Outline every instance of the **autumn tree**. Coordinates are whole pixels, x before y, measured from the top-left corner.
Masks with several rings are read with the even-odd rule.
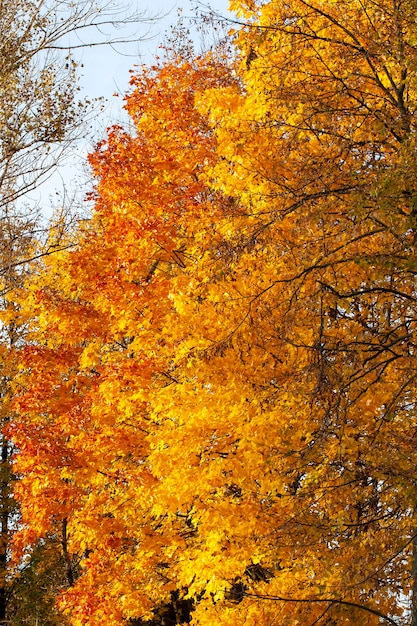
[[[41,611],[51,604],[51,586],[40,572],[46,572],[53,561],[57,566],[55,579],[63,579],[67,566],[58,565],[62,555],[61,528],[24,563],[20,563],[16,571],[10,561],[10,541],[18,525],[19,510],[14,498],[15,475],[11,469],[11,458],[16,450],[5,432],[14,414],[11,404],[12,393],[11,386],[16,370],[16,362],[12,354],[23,345],[26,328],[17,321],[18,304],[7,299],[11,289],[19,288],[30,271],[30,262],[61,249],[61,233],[56,228],[54,238],[47,237],[45,223],[38,207],[30,206],[27,194],[45,181],[76,141],[89,133],[88,124],[95,114],[91,104],[81,100],[78,94],[78,73],[76,50],[88,45],[110,45],[137,41],[139,24],[145,17],[130,13],[111,3],[98,5],[88,0],[72,3],[53,0],[8,0],[0,2],[0,29],[2,36],[0,43],[0,280],[1,284],[0,385],[0,622],[15,623],[20,619],[52,623]],[[29,595],[21,590],[30,580],[38,582]],[[39,565],[39,553],[46,562]],[[26,599],[31,595],[33,607]],[[50,556],[55,545],[55,557]]]
[[[68,551],[81,559],[81,575],[60,601],[75,625],[157,623],[161,610],[174,610],[175,621],[200,624],[346,624],[416,624],[415,379],[415,135],[416,26],[412,1],[271,1],[263,4],[235,3],[237,29],[233,59],[216,55],[167,63],[135,74],[127,106],[137,132],[132,136],[116,126],[90,159],[97,182],[94,217],[81,226],[76,248],[45,258],[44,266],[20,297],[22,322],[30,326],[29,342],[23,353],[17,419],[10,430],[21,451],[15,468],[24,476],[18,487],[25,525],[16,541],[17,550],[37,541],[60,520],[68,530]]]
[[[146,461],[151,445],[143,436],[148,420],[146,405],[155,372],[159,372],[162,389],[171,379],[171,354],[153,354],[156,327],[165,327],[174,313],[168,290],[173,276],[185,269],[190,251],[184,248],[185,225],[189,222],[190,212],[211,215],[221,210],[224,201],[198,180],[202,162],[212,156],[212,132],[194,106],[195,90],[232,82],[224,62],[198,60],[140,73],[134,80],[135,88],[128,105],[139,132],[135,139],[116,127],[91,160],[101,182],[94,217],[81,228],[79,246],[70,252],[45,257],[44,289],[38,281],[31,297],[31,305],[21,313],[31,318],[41,303],[36,294],[39,287],[51,301],[44,314],[51,340],[69,324],[65,339],[59,346],[40,337],[25,349],[25,358],[56,358],[55,364],[38,375],[40,412],[52,422],[33,433],[31,424],[14,423],[20,452],[17,469],[26,475],[17,487],[21,495],[32,480],[37,503],[22,498],[23,518],[31,521],[19,536],[22,547],[35,540],[58,519],[68,521],[70,551],[83,556],[84,575],[65,596],[61,606],[72,606],[72,597],[78,597],[71,618],[80,624],[88,613],[90,622],[105,619],[109,622],[151,614],[153,608],[171,602],[172,593],[185,594],[182,588],[164,577],[160,556],[149,554],[149,563],[139,561],[136,547],[145,543],[170,552],[170,536],[184,544],[183,533],[189,534],[189,521],[175,515],[176,527],[168,534],[159,524],[145,490],[141,506],[136,496],[138,484],[158,484]],[[73,299],[73,286],[80,281],[72,272],[89,272],[90,278],[85,285],[87,291]],[[111,398],[119,405],[115,389],[130,389],[120,406],[120,416]],[[102,420],[94,415],[105,395],[110,400]],[[154,566],[161,570],[156,583],[145,589],[145,579],[152,580]],[[120,301],[111,313],[117,299],[107,300],[107,290],[117,288]],[[101,588],[90,588],[86,579],[102,578]],[[55,294],[48,288],[49,275],[57,277]],[[113,213],[113,200],[128,208]],[[57,420],[53,415],[63,410],[67,416]],[[126,586],[122,604],[117,591]],[[136,336],[138,315],[143,332]],[[69,306],[67,318],[62,317],[62,307]],[[83,362],[86,371],[78,372],[78,364]],[[121,231],[125,248],[119,251]],[[61,282],[63,270],[67,276],[65,287]],[[114,503],[109,510],[107,498],[109,494]],[[33,395],[26,406],[31,413]],[[135,426],[137,419],[143,420],[143,427]],[[90,447],[91,435],[98,445]],[[162,349],[165,340],[157,334]],[[85,535],[84,521],[91,530]],[[133,421],[123,414],[132,412]],[[35,320],[35,333],[41,330]],[[76,315],[78,328],[72,326]],[[117,482],[109,488],[109,479]],[[119,273],[121,258],[124,269]]]
[[[251,253],[250,276],[258,276],[257,287],[251,282],[244,319],[250,320],[257,339],[251,342],[285,362],[285,375],[270,377],[280,391],[268,393],[281,404],[294,431],[286,458],[286,488],[299,504],[290,519],[294,534],[292,556],[310,564],[297,576],[299,588],[280,586],[277,592],[264,592],[267,599],[309,600],[314,616],[323,612],[322,622],[336,606],[332,599],[373,606],[389,620],[407,621],[400,598],[402,592],[415,594],[414,449],[414,385],[413,336],[414,312],[414,209],[415,153],[413,123],[415,101],[414,82],[415,62],[413,5],[406,3],[318,3],[294,2],[284,7],[272,2],[261,9],[241,5],[240,14],[248,23],[239,34],[245,94],[206,94],[202,105],[219,123],[218,135],[229,149],[215,171],[222,189],[233,195],[250,212],[255,224],[248,223],[233,235],[245,255],[249,246],[259,246],[259,260]],[[303,547],[316,539],[329,547],[306,552]],[[344,618],[373,623],[368,611]],[[225,106],[232,106],[234,114],[230,119],[219,118]],[[290,581],[284,567],[282,577]]]

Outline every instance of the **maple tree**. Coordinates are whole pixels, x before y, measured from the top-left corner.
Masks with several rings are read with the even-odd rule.
[[[28,323],[23,315],[44,317],[46,334],[42,339],[37,320],[35,324],[35,343],[25,349],[25,358],[39,360],[35,368],[39,387],[28,394],[30,413],[41,411],[39,428],[14,421],[19,449],[17,469],[23,476],[16,489],[22,496],[22,515],[32,523],[20,536],[23,549],[59,519],[68,521],[70,550],[87,556],[89,576],[102,578],[104,587],[92,592],[83,576],[65,596],[64,605],[75,595],[78,606],[72,619],[112,620],[123,614],[135,618],[141,609],[136,586],[149,575],[143,563],[137,569],[138,555],[130,555],[134,546],[152,534],[152,521],[139,522],[132,534],[131,524],[138,519],[139,503],[135,497],[128,508],[123,503],[130,501],[129,492],[136,493],[138,483],[154,484],[156,480],[141,459],[146,458],[149,444],[127,416],[145,408],[147,390],[160,361],[162,381],[169,380],[169,369],[162,366],[171,355],[152,356],[158,319],[168,322],[173,313],[172,303],[167,296],[172,273],[186,264],[182,230],[178,221],[189,222],[187,206],[203,215],[209,203],[215,209],[218,199],[197,177],[201,160],[209,158],[212,133],[194,106],[195,89],[230,82],[224,66],[200,62],[195,66],[168,67],[155,76],[150,72],[138,77],[130,105],[137,116],[146,107],[149,125],[142,115],[138,137],[132,138],[116,127],[91,161],[102,181],[93,219],[85,223],[80,233],[81,241],[77,249],[44,258],[46,283],[43,289],[39,276],[31,298],[25,291],[21,323]],[[148,610],[176,590],[162,578],[148,599],[142,594]],[[103,397],[118,399],[114,391],[132,387],[120,403],[120,416],[111,399],[102,420],[98,418]],[[121,571],[119,561],[114,589],[107,585],[110,563],[115,566],[121,549],[127,562]],[[113,601],[123,587],[119,578],[124,568],[131,593],[124,589],[125,607]],[[75,274],[88,270],[89,274],[85,293],[76,295],[73,287],[80,282]],[[165,169],[172,172],[172,180],[164,186],[156,179],[155,168],[160,171],[162,182]],[[113,212],[113,202],[129,203],[132,210]],[[174,148],[183,146],[185,138],[188,144],[188,153],[174,158]],[[105,293],[117,288],[121,302],[107,300]],[[134,338],[138,314],[144,337]],[[109,481],[114,479],[116,484],[111,489],[112,508],[108,509]],[[38,307],[44,305],[39,289],[50,301],[43,314]],[[23,497],[28,482],[36,501]],[[53,343],[62,330],[70,342]],[[158,309],[147,311],[151,292]],[[49,289],[49,279],[53,274],[59,289]],[[156,543],[169,539],[165,532],[156,534]],[[180,540],[185,522],[179,521],[177,535]],[[92,536],[85,536],[84,521],[90,527]],[[41,371],[41,362],[49,361],[48,369]],[[162,137],[154,131],[155,124],[163,130]],[[148,494],[144,493],[143,506],[148,507]],[[118,250],[123,232],[124,251]],[[126,267],[119,273],[121,257]],[[178,91],[180,81],[187,87]],[[57,410],[61,416],[58,420],[53,417]],[[130,357],[138,349],[138,359]],[[31,401],[40,402],[37,410]],[[103,530],[107,524],[109,537]],[[170,132],[164,129],[170,123]]]
[[[415,116],[416,28],[413,2],[271,0],[265,4],[233,2],[238,24],[232,56],[212,53],[203,58],[175,59],[135,73],[127,103],[136,134],[115,126],[90,159],[97,183],[94,214],[79,229],[77,247],[45,258],[42,268],[19,297],[21,322],[30,326],[29,344],[23,349],[17,419],[10,430],[20,450],[15,467],[23,476],[17,488],[25,524],[15,541],[18,554],[61,523],[65,526],[68,554],[80,557],[80,575],[59,601],[74,625],[161,623],[163,613],[179,623],[214,624],[348,624],[417,623],[417,547],[415,481],[415,193]]]
[[[52,607],[53,595],[71,575],[71,557],[61,553],[65,543],[63,527],[55,529],[24,562],[12,564],[10,556],[11,539],[19,523],[19,507],[14,497],[14,487],[18,478],[11,468],[11,459],[16,450],[5,431],[14,417],[12,405],[12,383],[18,367],[14,354],[23,345],[26,328],[17,321],[19,304],[7,298],[10,291],[20,287],[36,259],[55,252],[61,247],[59,227],[49,242],[41,241],[46,230],[44,218],[28,194],[48,178],[78,140],[90,132],[87,126],[95,114],[90,102],[78,98],[78,67],[74,50],[93,45],[125,45],[138,41],[138,25],[145,20],[144,15],[126,11],[114,3],[98,3],[85,0],[70,2],[55,0],[0,0],[0,125],[0,350],[0,622],[18,624],[40,622],[45,624],[64,623]]]

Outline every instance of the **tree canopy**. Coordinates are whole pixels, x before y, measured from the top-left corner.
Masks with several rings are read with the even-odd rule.
[[[204,56],[172,59],[135,73],[126,103],[135,131],[114,127],[89,158],[96,181],[94,214],[80,226],[76,247],[47,257],[24,289],[15,292],[21,322],[30,328],[26,346],[19,350],[18,414],[9,432],[19,448],[15,469],[23,476],[16,489],[25,523],[15,542],[18,555],[60,523],[65,525],[68,556],[77,555],[81,568],[59,602],[74,625],[160,624],[165,613],[173,623],[266,625],[271,624],[417,624],[416,432],[415,311],[416,158],[415,135],[417,24],[412,0],[272,1],[265,3],[235,2],[236,21],[232,49],[213,51]]]

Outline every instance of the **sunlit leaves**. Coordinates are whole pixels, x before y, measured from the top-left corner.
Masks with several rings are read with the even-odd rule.
[[[315,623],[327,614],[339,623],[377,624],[401,613],[410,585],[410,549],[414,532],[415,326],[414,247],[414,146],[411,129],[415,104],[412,29],[407,6],[393,14],[388,7],[345,2],[343,15],[333,2],[310,4],[296,0],[289,5],[272,1],[261,7],[244,6],[239,13],[252,22],[238,32],[234,64],[218,55],[143,69],[134,77],[127,107],[135,126],[134,135],[114,127],[90,159],[97,182],[94,217],[80,229],[77,247],[48,259],[43,272],[28,286],[26,316],[32,316],[30,342],[23,355],[18,406],[22,415],[13,432],[22,450],[17,466],[24,476],[20,491],[26,518],[25,540],[45,534],[57,519],[68,519],[70,550],[82,557],[81,576],[61,600],[76,624],[117,624],[128,618],[146,619],[178,597],[193,600],[193,622],[200,624],[268,624],[279,615],[280,624]],[[30,519],[35,494],[40,505]]]

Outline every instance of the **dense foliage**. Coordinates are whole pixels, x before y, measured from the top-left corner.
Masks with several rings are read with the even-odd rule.
[[[232,54],[217,52],[202,57],[171,60],[135,74],[126,104],[136,132],[113,127],[90,159],[97,182],[93,216],[79,227],[77,247],[46,257],[35,278],[19,293],[21,320],[32,329],[20,357],[22,370],[17,382],[19,416],[10,430],[19,449],[15,469],[23,476],[17,488],[25,524],[15,542],[18,555],[61,523],[65,529],[66,557],[80,561],[72,586],[59,600],[74,625],[163,623],[163,614],[174,623],[217,624],[417,624],[416,431],[415,313],[416,161],[415,135],[417,27],[413,0],[271,1],[264,4],[234,2],[238,25]]]
[[[19,302],[11,297],[11,291],[20,288],[34,268],[34,261],[61,248],[61,236],[68,224],[62,223],[54,236],[45,241],[45,219],[35,197],[29,195],[51,176],[79,139],[89,134],[88,124],[94,115],[89,101],[79,99],[78,66],[73,54],[73,48],[81,49],[88,43],[94,45],[126,44],[138,40],[137,25],[144,19],[139,15],[125,13],[118,4],[88,0],[0,0],[0,187],[0,306],[1,314],[0,337],[0,623],[21,626],[25,624],[64,625],[65,619],[54,610],[55,595],[66,583],[68,567],[75,560],[64,550],[65,540],[64,524],[59,521],[54,529],[21,561],[11,561],[12,537],[19,526],[20,514],[14,486],[19,477],[11,467],[16,448],[9,437],[8,426],[14,418],[12,382],[19,367],[18,353],[24,342],[26,328],[17,321]],[[63,188],[56,193],[67,206],[59,208],[62,214],[68,210],[69,198],[76,198],[76,191]]]

